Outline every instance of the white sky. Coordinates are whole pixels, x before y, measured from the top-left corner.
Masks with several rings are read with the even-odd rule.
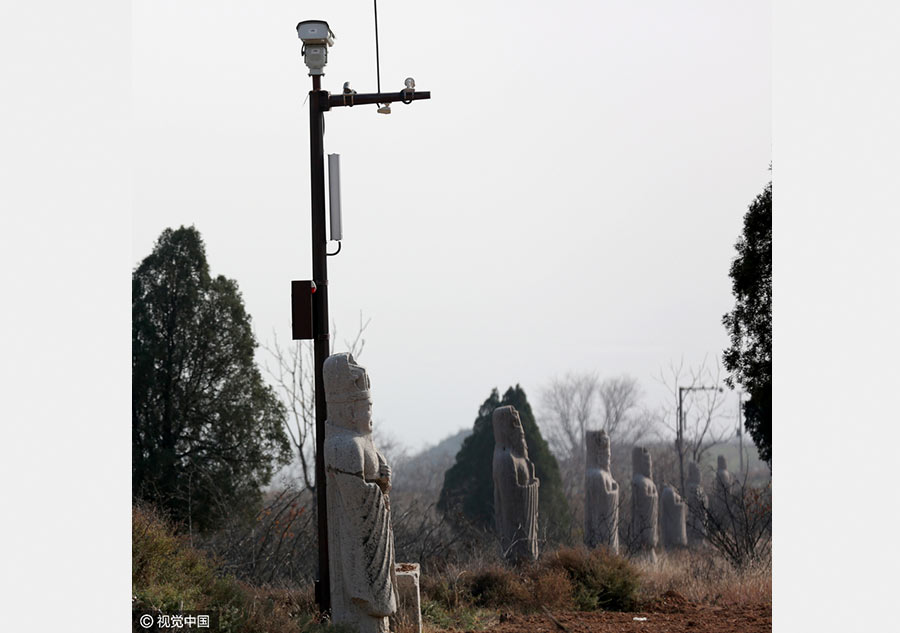
[[[605,377],[627,372],[640,380],[652,407],[666,394],[651,378],[673,359],[693,363],[720,353],[728,342],[720,317],[733,306],[728,269],[747,206],[771,178],[771,19],[769,2],[475,2],[431,3],[383,0],[378,5],[382,90],[398,91],[408,75],[433,99],[394,107],[391,116],[378,115],[374,106],[336,109],[326,115],[325,153],[341,153],[345,240],[340,255],[328,258],[330,310],[339,343],[355,334],[360,312],[371,319],[361,360],[372,377],[376,425],[415,448],[470,425],[490,388],[520,383],[536,408],[544,385],[569,371],[595,370]],[[376,91],[372,2],[264,2],[151,0],[132,3],[132,72],[134,128],[133,265],[147,255],[163,228],[195,224],[205,239],[211,272],[237,279],[260,342],[290,339],[290,280],[311,278],[307,75],[294,25],[303,19],[325,19],[336,34],[322,87],[336,94],[346,80],[361,93]]]

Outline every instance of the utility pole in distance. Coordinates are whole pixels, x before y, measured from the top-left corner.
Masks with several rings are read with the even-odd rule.
[[[325,424],[327,415],[323,373],[323,365],[329,354],[327,253],[324,164],[324,113],[336,107],[371,104],[387,104],[398,101],[408,104],[415,100],[430,99],[430,91],[415,91],[413,79],[406,79],[404,90],[394,93],[381,93],[359,94],[346,90],[340,95],[333,95],[321,89],[321,80],[327,60],[327,48],[333,45],[334,34],[324,20],[306,20],[297,25],[298,36],[303,42],[302,53],[312,79],[312,89],[309,94],[312,249],[313,282],[292,282],[293,339],[311,338],[314,342],[316,436],[315,470],[318,546],[318,576],[315,587],[316,601],[322,614],[329,612],[331,608],[326,483],[324,456]]]
[[[724,390],[720,387],[692,386],[686,387],[678,387],[678,402],[676,432],[676,446],[679,459],[680,481],[681,486],[680,493],[684,495],[685,487],[684,466],[683,462],[684,452],[684,426],[683,403],[684,393],[691,391],[712,391],[716,390],[721,393]]]

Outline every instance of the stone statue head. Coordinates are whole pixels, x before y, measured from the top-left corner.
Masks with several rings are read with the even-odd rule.
[[[586,463],[588,468],[601,468],[609,470],[610,464],[610,440],[608,434],[605,430],[598,431],[585,431],[586,455]]]
[[[673,506],[681,503],[681,500],[675,489],[669,484],[664,484],[661,496],[662,503],[668,506]]]
[[[494,432],[495,446],[507,448],[514,454],[527,458],[527,449],[523,427],[518,412],[513,406],[507,405],[494,410],[492,420]]]
[[[687,482],[690,484],[701,485],[701,473],[699,468],[696,462],[690,461],[688,465],[688,475]]]
[[[323,375],[329,422],[339,426],[365,433],[372,432],[370,382],[367,371],[357,364],[351,353],[338,353],[330,356],[325,360],[323,367]]]
[[[632,459],[633,471],[642,475],[652,480],[652,459],[648,448],[636,446],[633,449]]]
[[[727,470],[727,464],[725,456],[719,455],[717,459],[717,470]]]

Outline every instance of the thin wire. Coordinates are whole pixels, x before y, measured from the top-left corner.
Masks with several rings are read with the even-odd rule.
[[[380,67],[379,50],[378,33],[377,10],[377,0],[374,0],[375,33],[376,53],[376,60],[377,82],[377,92],[380,93]]]

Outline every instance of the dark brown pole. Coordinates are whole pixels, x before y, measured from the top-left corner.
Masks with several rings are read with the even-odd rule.
[[[684,453],[683,448],[684,425],[683,420],[683,392],[687,389],[683,387],[678,387],[678,399],[676,441],[678,451],[680,482],[681,486],[680,493],[685,496],[685,484],[683,462]]]
[[[323,124],[322,99],[327,99],[327,93],[321,91],[321,77],[313,75],[313,89],[309,94],[310,110],[311,217],[312,223],[312,270],[316,289],[313,295],[313,319],[316,429],[316,461],[315,468],[318,539],[318,577],[316,585],[316,600],[321,613],[330,612],[330,585],[325,466],[324,457],[325,422],[327,417],[323,373],[323,364],[329,354],[327,258],[326,253],[326,234]]]

